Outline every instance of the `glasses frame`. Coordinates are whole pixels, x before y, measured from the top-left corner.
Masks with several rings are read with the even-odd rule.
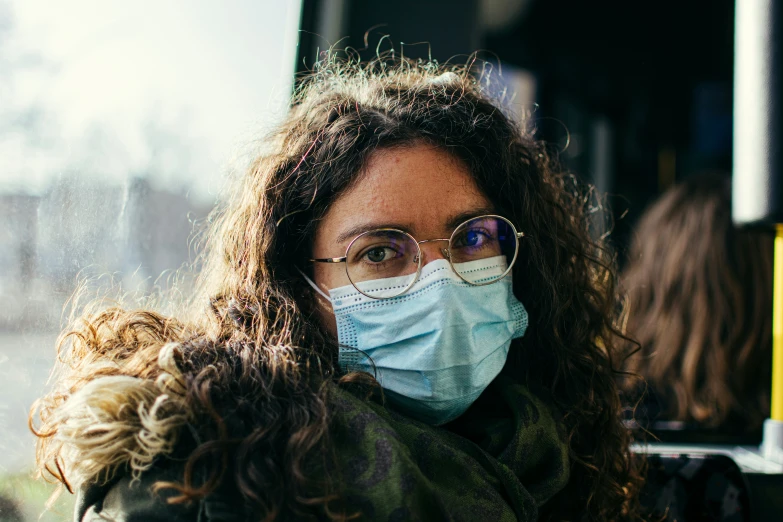
[[[492,214],[487,214],[468,219],[456,226],[449,238],[440,238],[428,239],[419,241],[410,234],[402,230],[391,228],[382,228],[366,231],[353,238],[347,247],[345,256],[332,258],[313,258],[308,260],[311,262],[328,263],[332,264],[345,263],[345,271],[348,279],[357,291],[368,298],[381,300],[394,298],[406,294],[419,279],[422,268],[421,260],[422,256],[420,245],[426,243],[447,241],[447,248],[440,250],[448,261],[452,271],[463,281],[473,286],[484,286],[495,283],[503,279],[512,269],[518,256],[520,239],[526,236],[523,232],[518,232],[512,222],[504,217]],[[351,278],[348,268],[347,255],[355,242],[365,235],[378,232],[393,232],[400,233],[410,238],[416,246],[417,250],[416,255],[417,268],[416,273],[410,284],[397,294],[389,296],[379,297],[369,295],[362,291]],[[514,254],[505,272],[497,278],[491,281],[479,283],[469,281],[462,276],[454,267],[450,250],[450,246],[456,232],[464,225],[472,221],[487,218],[494,218],[499,219],[507,223],[511,229],[516,239]]]

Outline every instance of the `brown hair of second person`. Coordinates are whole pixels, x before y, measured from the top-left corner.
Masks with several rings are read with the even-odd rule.
[[[629,360],[629,368],[643,376],[664,401],[668,419],[694,423],[704,427],[758,430],[769,413],[769,391],[771,376],[772,237],[764,231],[736,229],[731,220],[731,186],[728,176],[709,172],[687,179],[666,193],[642,217],[634,237],[629,264],[622,277],[629,296],[628,332],[641,343],[642,350]]]

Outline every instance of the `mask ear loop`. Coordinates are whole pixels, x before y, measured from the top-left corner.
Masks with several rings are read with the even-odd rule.
[[[329,305],[332,306],[331,299],[329,295],[328,295],[313,281],[298,267],[296,269],[302,276],[305,280],[320,296],[324,298]],[[331,313],[334,313],[332,308]]]
[[[331,305],[331,298],[306,275],[299,267],[295,267],[310,286]],[[370,356],[361,350],[347,345],[338,344],[339,349],[345,349],[361,353],[366,356],[373,368],[373,378],[377,380],[377,370],[374,362]],[[349,372],[356,371],[349,368],[343,368]],[[330,313],[334,314],[333,309]],[[357,370],[361,372],[365,370]]]

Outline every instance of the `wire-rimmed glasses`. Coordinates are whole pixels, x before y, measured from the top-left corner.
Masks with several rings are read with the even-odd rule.
[[[518,232],[508,219],[497,215],[484,215],[469,219],[457,226],[449,238],[428,239],[419,241],[409,234],[401,230],[390,228],[375,229],[361,233],[350,242],[343,257],[309,259],[313,262],[330,263],[344,263],[348,279],[358,292],[368,297],[376,299],[388,299],[404,294],[416,283],[422,271],[420,244],[432,242],[446,242],[448,247],[440,249],[456,275],[471,285],[487,285],[499,281],[511,271],[518,254],[520,238],[524,237],[524,233]],[[505,257],[505,270],[488,277],[486,271],[477,269],[477,262],[496,257]],[[369,281],[392,278],[395,284],[380,288],[370,288],[360,284]]]

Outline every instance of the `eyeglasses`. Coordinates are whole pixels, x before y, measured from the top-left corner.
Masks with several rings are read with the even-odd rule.
[[[447,246],[440,251],[449,262],[452,269],[464,282],[477,286],[491,284],[500,280],[510,272],[517,257],[520,238],[524,237],[524,233],[518,232],[510,221],[498,215],[485,215],[470,219],[457,226],[449,238],[418,240],[404,231],[388,228],[370,230],[355,237],[348,246],[344,257],[310,259],[311,262],[332,263],[345,263],[346,274],[350,282],[361,294],[374,299],[388,299],[404,294],[416,283],[422,271],[420,244],[435,242],[446,242]],[[487,276],[487,272],[476,268],[477,264],[471,263],[499,256],[505,257],[505,270],[499,275]],[[366,281],[399,277],[390,288],[373,289],[363,288],[359,285]]]

